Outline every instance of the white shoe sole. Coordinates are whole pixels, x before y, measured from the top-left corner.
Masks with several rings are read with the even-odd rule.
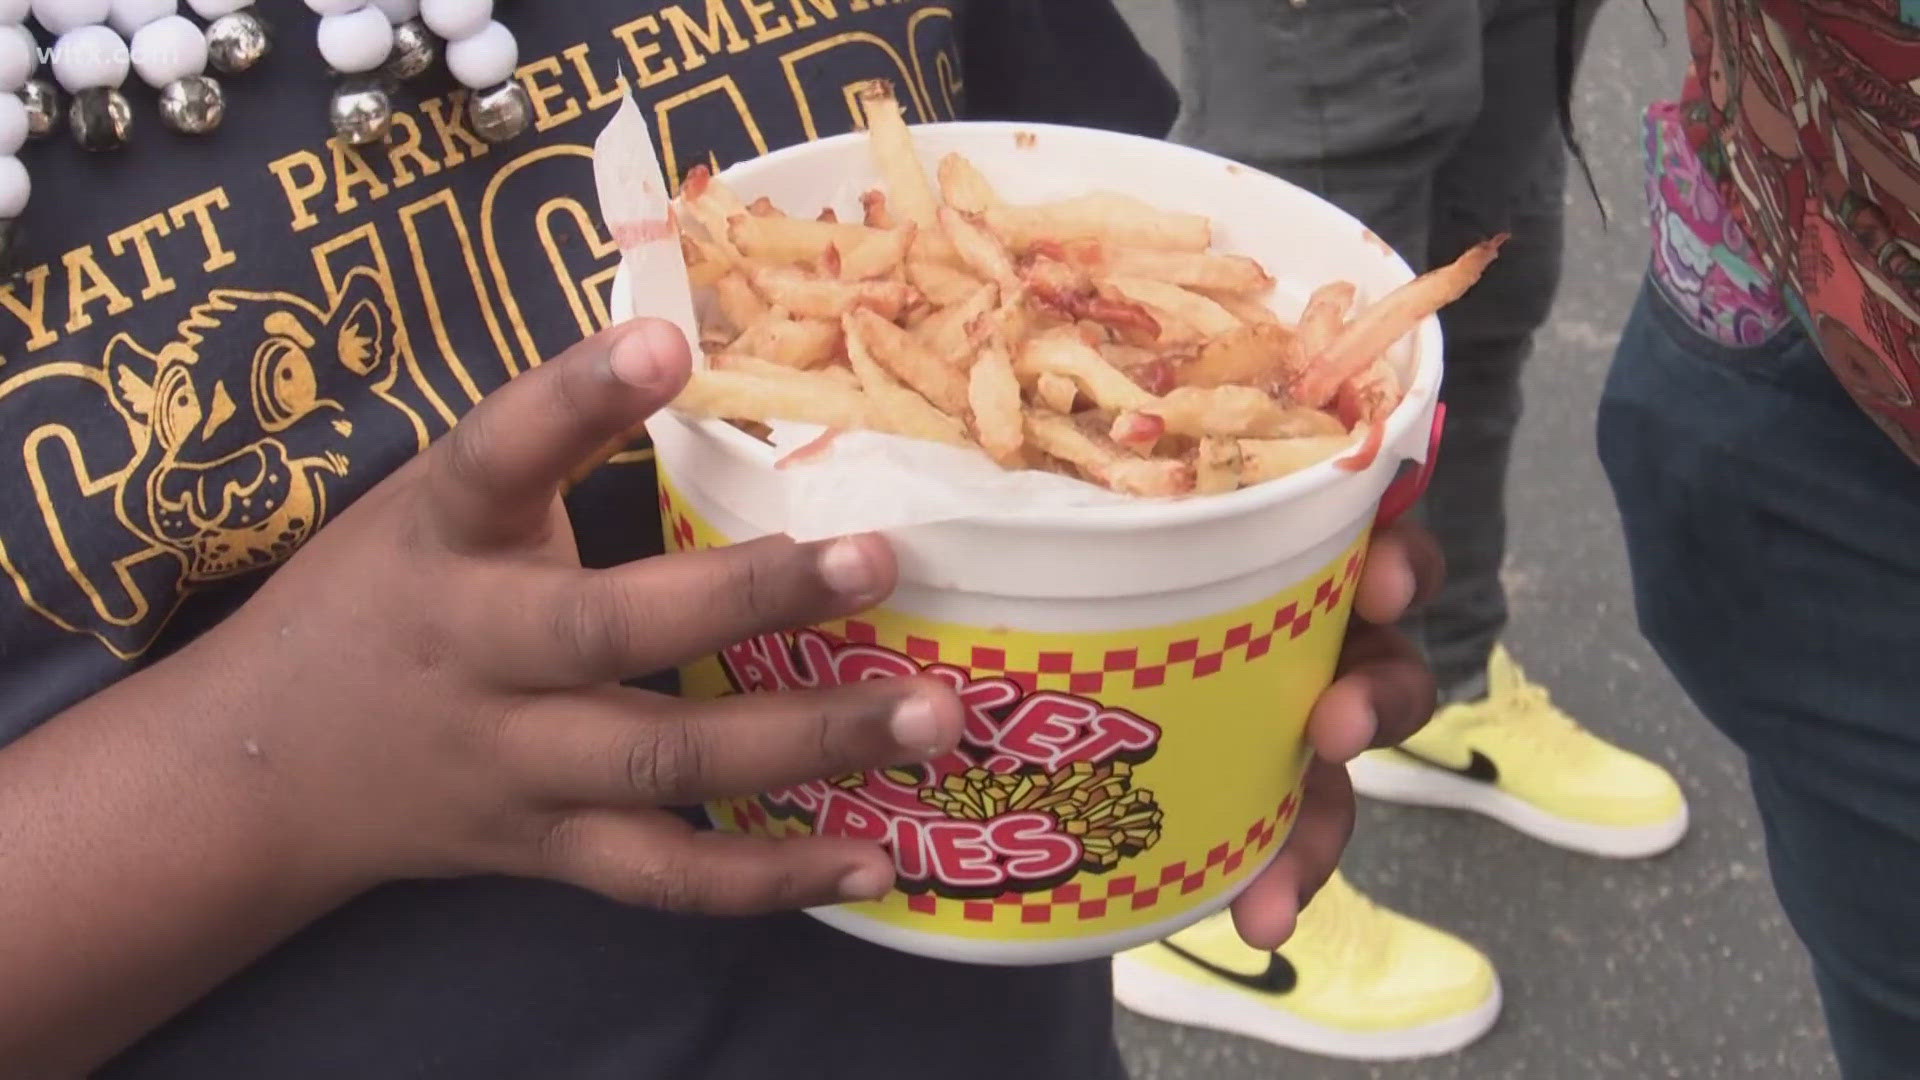
[[[1353,760],[1348,767],[1355,791],[1371,798],[1398,803],[1472,811],[1485,815],[1537,840],[1585,854],[1614,859],[1644,859],[1671,850],[1687,832],[1690,817],[1684,802],[1676,816],[1667,821],[1644,826],[1610,827],[1559,818],[1495,786],[1415,763],[1370,755]]]
[[[1154,1019],[1244,1036],[1303,1053],[1353,1061],[1400,1061],[1444,1055],[1460,1050],[1482,1037],[1497,1021],[1503,1002],[1497,980],[1489,999],[1470,1012],[1416,1027],[1381,1031],[1352,1031],[1326,1027],[1230,990],[1173,975],[1142,961],[1123,955],[1113,959],[1115,997],[1126,1009]]]

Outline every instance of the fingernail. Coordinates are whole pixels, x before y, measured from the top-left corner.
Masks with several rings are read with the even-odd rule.
[[[890,731],[897,744],[925,760],[941,754],[942,731],[935,702],[924,696],[916,694],[904,700],[897,705],[890,722]]]
[[[848,873],[840,882],[840,893],[845,899],[854,901],[879,899],[891,890],[895,879],[891,867],[863,866]]]
[[[663,380],[664,371],[659,359],[660,353],[653,345],[649,326],[625,333],[612,344],[609,363],[614,375],[623,382],[644,389],[654,387]]]
[[[1417,581],[1411,567],[1401,564],[1390,567],[1387,591],[1396,610],[1404,614],[1411,606],[1417,591]]]
[[[842,539],[830,543],[820,554],[819,569],[822,577],[828,586],[836,592],[849,597],[865,597],[876,593],[881,587],[880,574],[864,545],[854,539]]]
[[[1378,714],[1370,704],[1362,715],[1362,726],[1361,737],[1353,755],[1355,757],[1372,747],[1378,735],[1380,727]]]

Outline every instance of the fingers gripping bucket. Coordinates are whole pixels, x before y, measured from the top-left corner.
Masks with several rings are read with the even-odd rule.
[[[813,915],[853,935],[908,952],[978,963],[1039,964],[1095,958],[1165,936],[1225,906],[1280,849],[1300,808],[1307,712],[1332,678],[1371,528],[1415,496],[1422,474],[1401,465],[1428,456],[1442,352],[1437,321],[1429,319],[1396,356],[1410,393],[1388,423],[1383,454],[1366,471],[1344,472],[1330,463],[1226,496],[936,522],[888,531],[900,559],[902,586],[881,609],[847,620],[743,643],[683,669],[683,693],[698,699],[928,672],[954,685],[967,709],[962,747],[940,761],[833,778],[708,807],[717,828],[771,838],[822,833],[873,838],[889,847],[899,874],[896,890],[880,901],[814,910]],[[1274,306],[1295,316],[1313,286],[1344,277],[1375,299],[1412,275],[1355,220],[1287,183],[1181,147],[1100,132],[1027,127],[1038,139],[1015,140],[1013,126],[962,124],[916,128],[923,154],[965,151],[1011,201],[1037,200],[1102,187],[1215,218],[1220,248],[1259,257],[1281,282]],[[667,546],[675,552],[736,543],[780,530],[786,495],[760,444],[729,427],[666,416],[652,422]],[[793,209],[840,201],[870,178],[863,141],[840,139],[793,148],[730,170],[726,178],[746,199],[766,195]]]

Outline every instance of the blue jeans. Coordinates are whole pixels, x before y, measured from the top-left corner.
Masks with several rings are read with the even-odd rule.
[[[1599,414],[1599,447],[1623,517],[1642,630],[1703,713],[1745,752],[1765,832],[1776,892],[1812,959],[1840,1064],[1848,1080],[1909,1080],[1920,1075],[1920,467],[1901,455],[1846,394],[1797,326],[1754,348],[1728,349],[1692,331],[1649,284],[1623,333]]]

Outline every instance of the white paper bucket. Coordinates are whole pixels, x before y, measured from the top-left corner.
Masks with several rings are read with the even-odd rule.
[[[882,839],[894,853],[901,887],[879,902],[820,909],[814,915],[854,935],[910,952],[969,962],[1037,965],[1098,957],[1165,936],[1225,906],[1278,850],[1291,828],[1307,754],[1301,736],[1310,706],[1332,678],[1370,528],[1403,463],[1428,457],[1442,366],[1439,323],[1431,318],[1393,356],[1409,386],[1374,465],[1354,473],[1326,463],[1271,483],[1220,496],[939,521],[886,531],[901,558],[902,586],[880,611],[803,632],[747,643],[683,671],[684,692],[695,698],[925,670],[953,681],[969,706],[969,734],[960,754],[927,768],[877,771],[711,806],[718,827],[774,837],[822,831]],[[1035,202],[1104,188],[1213,218],[1217,248],[1257,257],[1279,281],[1273,306],[1291,318],[1318,284],[1345,278],[1373,299],[1411,278],[1411,270],[1353,218],[1286,182],[1185,147],[1107,132],[1031,125],[945,124],[913,129],[929,169],[948,151],[967,154],[1010,203]],[[738,542],[785,529],[795,469],[774,471],[769,448],[728,426],[665,415],[652,422],[668,548],[680,550]],[[877,184],[863,134],[789,148],[728,170],[723,178],[747,200],[764,195],[789,212],[810,216],[826,205],[857,221],[859,193]],[[615,313],[633,310],[622,286],[615,285]]]

